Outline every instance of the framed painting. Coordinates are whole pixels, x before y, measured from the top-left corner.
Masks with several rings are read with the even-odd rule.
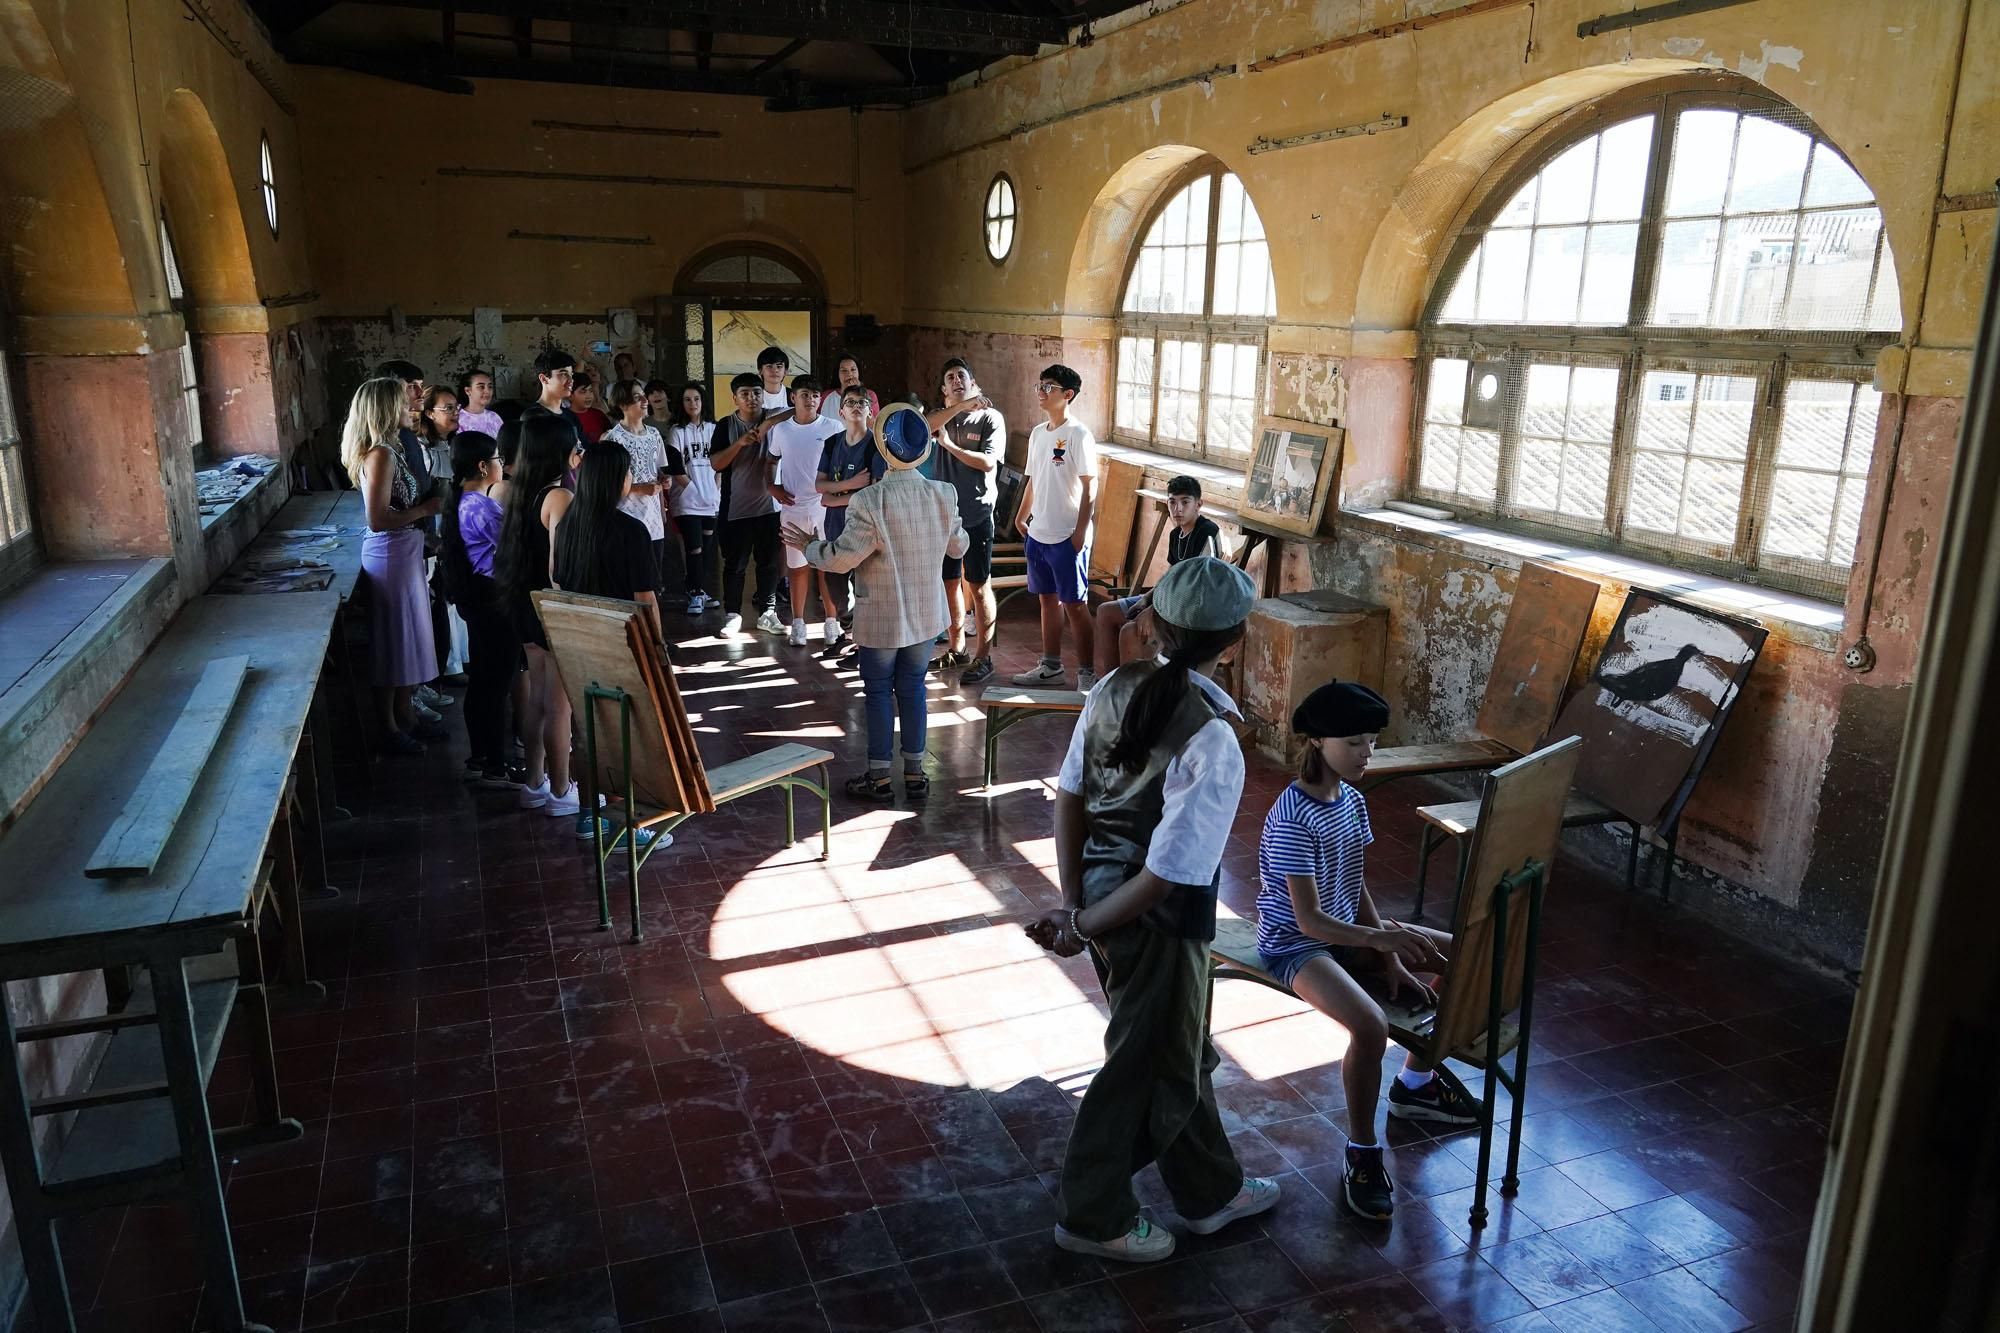
[[[1317,532],[1339,469],[1344,439],[1343,429],[1266,415],[1261,420],[1246,474],[1241,512],[1243,517],[1266,527],[1310,536]]]

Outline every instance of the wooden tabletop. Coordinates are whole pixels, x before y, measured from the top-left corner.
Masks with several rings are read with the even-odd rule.
[[[283,596],[209,595],[188,604],[14,826],[0,838],[0,956],[8,976],[36,975],[33,955],[59,945],[100,948],[109,962],[132,947],[133,937],[210,929],[240,918],[250,897],[316,687],[338,601],[333,590]],[[211,659],[245,653],[251,662],[234,707],[153,874],[142,877],[88,879],[83,869],[101,838],[123,809]]]
[[[237,573],[248,559],[273,553],[266,539],[275,534],[327,526],[343,529],[338,545],[333,549],[309,553],[310,558],[327,564],[333,572],[332,587],[343,606],[351,599],[361,575],[361,548],[366,522],[360,491],[356,490],[297,493],[273,516],[231,573]],[[283,589],[245,589],[243,595]]]

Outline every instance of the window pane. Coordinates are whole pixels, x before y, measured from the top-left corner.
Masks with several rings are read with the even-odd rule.
[[[1872,191],[1836,150],[1824,143],[1814,145],[1804,201],[1806,207],[1833,206],[1870,203],[1873,199]]]
[[[1473,317],[1479,267],[1481,260],[1481,249],[1475,249],[1455,279],[1448,296],[1439,313],[1439,319],[1446,322],[1467,322]]]
[[[1192,445],[1198,438],[1201,374],[1202,346],[1198,341],[1163,339],[1160,350],[1158,437]]]
[[[1243,237],[1242,217],[1247,197],[1238,177],[1231,172],[1223,177],[1218,200],[1218,224],[1217,237],[1218,243],[1240,241]]]
[[[1479,320],[1516,322],[1522,318],[1524,289],[1531,233],[1518,231],[1490,232],[1483,242],[1477,310]]]
[[[1869,385],[1795,378],[1786,384],[1770,503],[1761,542],[1763,554],[1845,566],[1852,564],[1871,461],[1881,395]]]
[[[1514,480],[1513,504],[1547,512],[1556,510],[1561,481],[1562,445],[1560,441],[1523,438],[1518,452]]]
[[[1121,336],[1118,343],[1117,392],[1115,423],[1119,428],[1147,436],[1152,433],[1153,343],[1150,337]]]
[[[1239,269],[1242,252],[1240,243],[1217,246],[1215,269],[1213,313],[1220,315],[1237,313],[1239,298]]]
[[[1616,406],[1618,371],[1608,368],[1535,363],[1528,367],[1523,393],[1520,447],[1515,464],[1513,504],[1564,518],[1601,524],[1604,516],[1610,454],[1609,443]]]
[[[1738,115],[1734,111],[1703,109],[1681,112],[1676,123],[1671,168],[1665,206],[1667,216],[1685,216],[1720,212],[1733,152]]]
[[[1586,228],[1579,226],[1537,229],[1534,234],[1532,265],[1529,276],[1526,319],[1530,323],[1571,323],[1576,319],[1579,291],[1583,274]]]
[[[1784,326],[1795,329],[1864,327],[1868,322],[1869,288],[1883,227],[1880,213],[1873,205],[1864,208],[1803,214],[1794,251],[1790,298],[1785,309]]]
[[[0,447],[0,526],[4,526],[4,539],[10,542],[23,536],[33,528],[28,504],[27,487],[23,470],[21,449],[17,446]]]
[[[1597,174],[1591,217],[1595,220],[1634,221],[1640,216],[1654,130],[1654,117],[1647,115],[1612,128],[1604,133],[1598,159]]]
[[[1219,343],[1212,346],[1209,382],[1209,404],[1204,443],[1208,452],[1247,453],[1250,446],[1255,416],[1255,372],[1258,350],[1255,345]]]
[[[1894,331],[1902,327],[1900,294],[1895,266],[1890,248],[1885,240],[1879,250],[1874,288],[1865,325],[1868,329]]]
[[[1795,209],[1799,205],[1811,139],[1800,131],[1759,116],[1744,116],[1740,126],[1733,177],[1728,198],[1728,212]]]
[[[1432,360],[1427,390],[1425,414],[1427,421],[1456,425],[1463,421],[1463,404],[1469,363],[1464,359],[1440,357]]]
[[[1776,460],[1779,468],[1799,468],[1838,471],[1845,457],[1854,386],[1850,384],[1812,380],[1792,380],[1786,387]]]
[[[1571,517],[1603,523],[1609,479],[1611,447],[1572,443],[1566,447],[1561,489],[1557,505],[1558,512]]]
[[[1464,428],[1462,434],[1459,482],[1457,489],[1460,494],[1490,500],[1496,497],[1500,440],[1499,434],[1494,431]]]
[[[1719,239],[1719,224],[1712,220],[1668,223],[1664,226],[1651,323],[1670,326],[1699,326],[1707,321]]]
[[[1540,191],[1536,219],[1538,225],[1580,222],[1587,218],[1591,206],[1598,139],[1594,136],[1560,154],[1539,173]]]
[[[1629,316],[1636,255],[1638,224],[1596,225],[1590,228],[1578,322],[1585,324],[1622,324]]]
[[[1627,522],[1629,527],[1658,535],[1684,538],[1726,548],[1733,546],[1741,496],[1748,439],[1758,383],[1754,377],[1652,371],[1644,376]]]
[[[1619,371],[1606,367],[1577,367],[1572,372],[1570,390],[1571,397],[1565,429],[1566,438],[1573,441],[1590,441],[1609,444],[1615,432],[1617,413]]]
[[[1490,225],[1494,227],[1530,226],[1534,221],[1538,190],[1538,180],[1530,180],[1507,203],[1495,217]]]
[[[1447,493],[1455,491],[1460,449],[1461,429],[1455,426],[1427,424],[1424,431],[1418,483],[1423,489]]]
[[[1707,325],[1724,328],[1770,328],[1778,326],[1778,315],[1784,300],[1793,243],[1792,218],[1751,217],[1726,219],[1719,251],[1715,290]]]
[[[1191,183],[1165,205],[1146,236],[1121,308],[1129,311],[1185,314],[1202,312],[1206,260],[1210,178],[1203,176]]]

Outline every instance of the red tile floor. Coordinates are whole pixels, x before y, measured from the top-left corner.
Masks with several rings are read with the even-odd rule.
[[[1217,993],[1218,1092],[1245,1167],[1283,1180],[1278,1209],[1205,1240],[1184,1233],[1150,1172],[1143,1193],[1183,1241],[1170,1263],[1136,1270],[1066,1256],[1049,1244],[1053,1185],[1074,1106],[1101,1052],[1099,993],[1084,960],[1052,961],[1026,942],[1016,922],[1054,897],[1048,784],[1068,732],[1060,721],[1024,723],[1004,741],[1001,787],[980,791],[981,717],[973,700],[934,680],[929,808],[866,809],[836,796],[833,860],[821,864],[816,839],[785,849],[778,795],[764,794],[695,821],[641,873],[647,940],[597,932],[584,852],[570,826],[459,784],[463,745],[343,767],[341,797],[357,818],[330,831],[334,878],[347,892],[311,916],[312,965],[331,997],[277,1024],[286,1109],[308,1125],[303,1140],[231,1163],[228,1196],[248,1309],[274,1328],[546,1333],[937,1329],[981,1333],[1135,1330],[1724,1330],[1789,1327],[1849,1011],[1849,995],[1577,863],[1559,868],[1546,921],[1520,1193],[1477,1235],[1465,1223],[1477,1137],[1387,1122],[1399,1202],[1393,1225],[1360,1224],[1339,1203],[1341,1030],[1270,991],[1228,982]],[[857,676],[761,637],[683,647],[681,684],[712,760],[794,738],[859,757]],[[197,1326],[199,1266],[183,1211],[168,1205],[94,1215],[64,1229],[75,1297],[87,1328],[132,1333]],[[1374,793],[1370,882],[1392,908],[1409,904],[1420,782]],[[1227,908],[1249,913],[1259,826],[1286,773],[1254,759],[1222,891]],[[226,1122],[248,1104],[241,1057],[219,1068],[212,1100]],[[1009,617],[1002,671],[1026,664],[1031,623]]]

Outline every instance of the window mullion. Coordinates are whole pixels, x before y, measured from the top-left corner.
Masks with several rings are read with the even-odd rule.
[[[1654,137],[1650,155],[1649,174],[1643,197],[1637,234],[1633,281],[1626,330],[1635,334],[1649,322],[1656,297],[1660,256],[1664,233],[1664,208],[1674,130],[1679,113],[1670,100],[1662,100],[1655,116]]]
[[[1735,540],[1735,558],[1751,570],[1758,567],[1759,549],[1775,483],[1775,464],[1788,360],[1782,357],[1761,367],[1759,389],[1748,442],[1738,527]]]
[[[1494,507],[1496,513],[1513,516],[1514,478],[1518,467],[1522,420],[1526,395],[1527,368],[1530,354],[1518,346],[1511,346],[1503,353],[1507,372],[1502,384],[1503,408],[1500,419],[1498,458],[1496,465]]]
[[[1147,436],[1149,444],[1156,446],[1160,443],[1160,385],[1165,373],[1162,355],[1162,338],[1158,329],[1151,331],[1153,349],[1151,385],[1152,405]]]
[[[1616,416],[1606,500],[1606,533],[1614,541],[1623,541],[1629,492],[1635,466],[1638,419],[1645,375],[1645,357],[1642,348],[1633,347],[1622,357],[1619,408]]]

